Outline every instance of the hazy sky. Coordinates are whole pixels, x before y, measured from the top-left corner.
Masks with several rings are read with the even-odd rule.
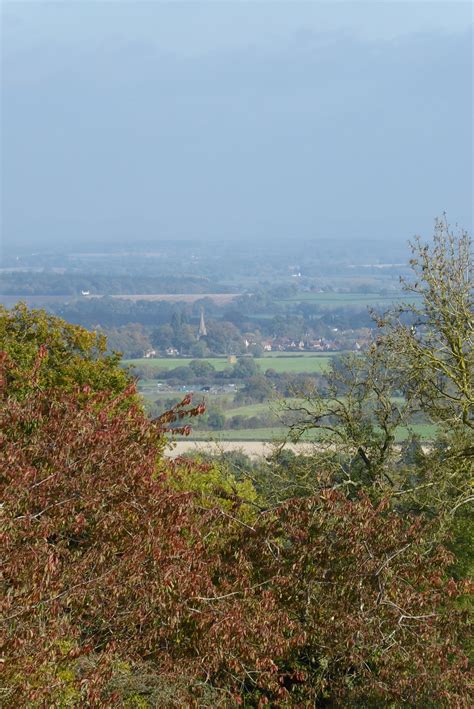
[[[446,210],[450,219],[472,228],[472,4],[468,2],[254,2],[156,2],[89,1],[27,2],[2,2],[2,238],[4,243],[25,242],[167,238],[284,238],[338,236],[405,239],[418,231],[429,232],[434,216]]]

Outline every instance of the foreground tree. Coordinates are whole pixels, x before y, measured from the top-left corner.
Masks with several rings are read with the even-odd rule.
[[[309,431],[318,431],[318,450],[315,454],[316,467],[331,471],[329,478],[314,480],[314,487],[338,484],[353,492],[359,488],[372,489],[375,494],[394,494],[433,515],[451,515],[473,500],[471,489],[474,440],[474,312],[471,241],[467,233],[453,234],[445,220],[438,220],[432,244],[427,246],[416,240],[412,245],[412,279],[403,283],[412,300],[381,316],[374,314],[379,330],[373,345],[362,356],[347,355],[334,363],[323,388],[312,392],[291,407],[290,436],[296,441]],[[419,445],[417,455],[406,455],[417,444],[416,424],[431,424],[434,441],[429,450],[422,451]],[[400,441],[408,432],[408,444],[400,447]]]
[[[98,391],[110,391],[112,395],[123,391],[131,384],[131,379],[124,368],[120,367],[120,355],[106,355],[107,345],[104,336],[67,322],[42,310],[30,310],[22,303],[9,310],[0,305],[0,350],[9,356],[10,365],[3,375],[8,378],[9,395],[21,397],[26,394],[30,385],[34,382],[34,386],[43,387],[59,386],[64,390],[71,391],[78,387],[88,387],[83,393]],[[41,345],[41,366],[37,366],[37,376],[32,378],[32,370],[38,363],[38,349]]]
[[[405,290],[416,298],[413,303],[401,307],[377,321],[383,332],[381,346],[399,359],[399,369],[405,373],[404,391],[416,397],[422,410],[430,416],[431,420],[441,425],[449,436],[460,435],[466,442],[465,455],[473,455],[471,434],[474,430],[474,290],[471,240],[466,232],[455,235],[444,219],[437,221],[432,246],[424,245],[418,238],[412,246],[413,257],[410,262],[414,275],[413,280],[404,282]]]

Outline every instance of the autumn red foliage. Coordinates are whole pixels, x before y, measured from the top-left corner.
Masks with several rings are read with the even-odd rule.
[[[127,389],[112,399],[109,392],[77,392],[35,387],[36,368],[29,391],[21,400],[9,397],[7,375],[2,377],[0,421],[1,441],[0,474],[3,503],[2,539],[5,592],[2,603],[6,668],[2,701],[7,706],[147,706],[203,706],[208,688],[215,691],[208,706],[260,706],[469,706],[466,659],[462,650],[465,619],[455,604],[464,589],[446,577],[451,558],[443,548],[426,549],[422,520],[402,519],[383,503],[376,507],[366,496],[351,501],[333,490],[317,497],[290,500],[277,508],[262,510],[245,522],[238,510],[246,502],[236,499],[234,510],[202,505],[195,493],[176,491],[169,482],[194,463],[164,459],[165,431],[176,424],[186,433],[187,417],[200,413],[189,399],[155,421],[148,420]],[[173,688],[172,698],[159,699],[167,684]]]

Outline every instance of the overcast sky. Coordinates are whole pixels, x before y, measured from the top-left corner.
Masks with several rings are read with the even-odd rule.
[[[446,209],[449,219],[472,229],[472,4],[468,2],[237,2],[138,2],[63,0],[59,2],[2,2],[2,238],[4,242],[128,240],[158,238],[300,238],[332,236],[406,239],[416,232],[429,232],[434,217]]]

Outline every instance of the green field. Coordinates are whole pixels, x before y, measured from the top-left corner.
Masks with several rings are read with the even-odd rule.
[[[412,427],[414,433],[419,436],[421,440],[426,441],[433,440],[437,432],[437,426],[432,424],[414,424]],[[408,435],[408,431],[404,428],[399,428],[401,429],[396,432],[395,441],[400,442],[407,439]]]
[[[242,406],[232,407],[224,411],[226,418],[239,415],[247,417],[268,414],[272,406],[272,402],[262,402],[264,403],[259,403]]]
[[[271,427],[266,428],[244,429],[237,430],[215,431],[210,432],[202,431],[196,431],[191,434],[190,440],[213,441],[249,441],[264,442],[282,439],[287,431],[285,428]]]
[[[192,440],[213,441],[260,441],[264,442],[269,441],[280,440],[284,438],[287,432],[287,428],[275,426],[271,427],[250,429],[230,430],[216,432],[198,431],[193,432],[190,437]],[[436,426],[427,424],[417,424],[412,427],[415,433],[420,436],[420,440],[427,441],[434,439],[436,431]],[[396,439],[398,443],[406,440],[408,434],[406,429],[400,429],[397,433]],[[318,436],[317,431],[301,439],[306,441],[317,440]]]
[[[321,357],[334,356],[335,353],[330,354],[317,352],[303,351],[274,351],[263,354],[263,356],[256,359],[263,360],[279,358],[295,358],[295,359],[307,357]]]
[[[254,359],[262,372],[270,368],[279,373],[287,372],[292,373],[299,373],[322,372],[328,369],[331,361],[336,353],[327,354],[311,353],[298,354],[284,353],[276,353]],[[165,371],[183,366],[189,366],[191,358],[164,358],[146,359],[147,358],[123,360],[124,366],[142,367]],[[202,360],[211,363],[217,371],[221,371],[232,366],[226,357],[215,357]]]
[[[165,371],[183,366],[188,366],[192,358],[181,358],[163,357],[161,358],[149,358],[131,359],[123,360],[123,364],[126,366],[143,367],[157,369]],[[217,371],[221,371],[230,366],[230,365],[226,357],[214,358],[207,358],[199,361],[206,361],[212,364]]]
[[[257,363],[263,372],[267,369],[272,369],[279,373],[287,372],[290,373],[300,373],[323,372],[328,370],[334,355],[324,355],[305,353],[307,354],[302,356],[294,355],[289,355],[286,353],[282,353],[277,356],[271,357],[255,358]]]
[[[324,307],[348,307],[381,306],[388,307],[396,303],[407,301],[413,302],[414,298],[402,294],[384,295],[376,293],[335,293],[325,292],[321,293],[303,292],[285,299],[279,299],[277,302],[281,304],[290,303],[310,303]]]

